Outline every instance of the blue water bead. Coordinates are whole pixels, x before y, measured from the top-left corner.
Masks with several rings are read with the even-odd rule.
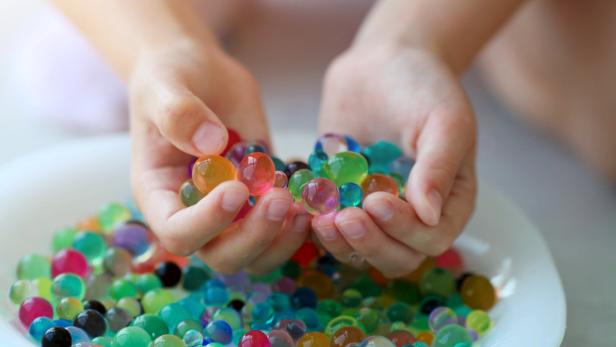
[[[390,142],[382,140],[364,148],[362,152],[368,159],[370,164],[369,173],[381,173],[388,174],[389,172],[391,163],[402,155],[402,152],[398,146]]]
[[[52,320],[53,327],[61,327],[65,328],[72,325],[72,321],[67,320],[63,319]]]
[[[389,169],[390,173],[396,173],[403,177],[407,179],[415,163],[413,159],[403,156],[401,156],[395,160],[391,163]]]
[[[69,331],[69,332],[71,336],[73,346],[74,345],[78,343],[85,343],[90,341],[90,339],[88,335],[83,329],[73,326],[69,326],[65,328]]]
[[[354,183],[344,183],[339,188],[340,204],[342,208],[349,207],[355,207],[360,206],[362,201],[363,195],[362,188],[358,185]]]
[[[204,335],[212,341],[217,342],[224,344],[228,344],[232,341],[233,333],[231,326],[226,322],[222,320],[214,320],[208,324],[204,330]]]
[[[311,153],[308,159],[308,164],[312,172],[318,177],[328,177],[327,167],[328,157],[326,153],[320,150],[316,150],[312,153]]]
[[[279,292],[274,292],[268,296],[267,301],[273,308],[276,312],[286,311],[291,309],[291,302],[289,296],[283,293]]]
[[[421,341],[417,341],[413,343],[409,346],[414,347],[431,347],[426,343]]]
[[[224,306],[229,300],[229,294],[225,288],[217,287],[211,287],[205,289],[204,301],[206,305],[211,306]]]
[[[308,331],[318,331],[322,329],[322,328],[318,313],[313,308],[305,307],[300,309],[295,312],[295,318],[302,321],[306,324]]]
[[[279,158],[275,156],[271,156],[271,158],[275,166],[275,169],[278,171],[284,171],[286,167],[286,164]]]
[[[348,151],[359,152],[361,151],[361,147],[358,141],[355,140],[355,139],[348,135],[344,135],[344,139],[346,140],[347,148]]]
[[[295,320],[295,312],[291,309],[287,309],[289,310],[279,311],[281,312],[276,312],[274,321],[274,325],[275,325],[284,320]]]
[[[223,280],[216,278],[214,278],[207,281],[206,282],[204,286],[205,289],[217,287],[215,288],[221,288],[226,289],[226,286]]]
[[[306,307],[316,308],[317,302],[317,297],[314,291],[308,288],[304,287],[299,287],[292,296],[291,301],[292,305],[297,309],[301,308]]]
[[[29,333],[35,341],[39,341],[40,342],[45,332],[50,328],[54,326],[53,322],[49,317],[42,316],[33,320],[29,328]]]
[[[252,314],[253,323],[260,323],[269,326],[273,323],[275,315],[274,308],[266,301],[258,303],[253,307]]]
[[[172,303],[162,307],[158,315],[166,323],[168,327],[170,332],[174,332],[174,330],[178,323],[184,320],[189,320],[193,319],[190,311],[188,310],[178,303]]]

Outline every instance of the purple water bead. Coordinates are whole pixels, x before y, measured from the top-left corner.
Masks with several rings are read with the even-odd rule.
[[[126,249],[135,256],[141,255],[148,250],[152,241],[151,231],[143,225],[135,223],[127,223],[117,228],[112,235],[112,242],[113,246]]]

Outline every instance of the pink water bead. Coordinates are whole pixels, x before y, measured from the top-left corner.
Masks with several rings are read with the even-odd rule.
[[[339,192],[334,182],[325,178],[316,178],[305,184],[302,191],[302,197],[305,209],[310,213],[314,215],[325,214],[335,211],[339,205]]]
[[[258,330],[250,330],[244,334],[239,343],[237,347],[271,347],[271,344],[266,334]]]
[[[20,306],[19,311],[19,318],[22,323],[25,327],[29,327],[33,320],[39,317],[44,317],[53,318],[53,308],[51,304],[46,300],[40,297],[30,297],[23,301]]]
[[[73,273],[83,278],[84,278],[89,274],[90,270],[88,265],[87,260],[83,254],[73,249],[64,249],[55,255],[52,260],[52,276],[55,277],[58,275],[65,273]]]
[[[275,178],[275,166],[272,160],[267,154],[259,152],[255,152],[246,155],[239,164],[237,178],[247,186],[251,195],[256,196],[260,196],[264,194],[274,186]]]
[[[446,251],[436,258],[436,266],[447,269],[454,272],[457,272],[462,270],[464,266],[463,260],[459,252],[455,248],[451,248]]]

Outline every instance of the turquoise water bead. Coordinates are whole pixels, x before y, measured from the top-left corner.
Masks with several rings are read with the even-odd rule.
[[[267,325],[271,324],[274,320],[275,314],[274,308],[266,301],[265,301],[255,304],[252,310],[252,316],[253,322],[260,323]]]
[[[275,156],[271,156],[271,158],[275,166],[276,171],[284,171],[286,167],[286,164],[279,158]]]
[[[448,325],[439,330],[434,337],[432,345],[434,347],[455,347],[461,343],[465,343],[472,344],[472,338],[469,333],[466,329],[456,324],[451,324],[453,325]]]
[[[17,268],[17,278],[21,280],[33,280],[42,277],[51,277],[51,264],[49,258],[36,254],[30,254],[25,256],[20,259]]]
[[[328,155],[323,152],[319,150],[311,153],[308,159],[308,164],[312,172],[318,177],[329,177],[328,166]]]
[[[137,317],[132,321],[131,325],[139,327],[146,331],[153,340],[160,336],[169,333],[169,329],[164,321],[159,316],[151,314],[146,313]]]
[[[370,162],[370,173],[389,173],[391,164],[402,155],[401,149],[396,145],[387,141],[379,141],[362,149],[362,153],[367,156]]]
[[[204,302],[208,305],[224,306],[229,300],[229,296],[227,291],[225,288],[215,287],[205,288]]]
[[[104,347],[112,347],[113,342],[113,338],[108,336],[101,336],[97,337],[92,340],[92,344],[98,345]]]
[[[149,334],[143,329],[139,327],[135,326],[130,326],[122,329],[116,334],[113,340],[112,347],[148,347],[152,341]]]
[[[170,332],[174,333],[174,329],[180,322],[184,320],[188,320],[192,319],[191,313],[185,308],[181,305],[177,303],[171,303],[161,308],[159,315],[166,323],[168,327]]]
[[[432,331],[437,332],[444,327],[451,324],[455,324],[458,322],[458,318],[456,314],[452,309],[448,307],[443,306],[435,309],[430,313],[428,320],[429,326]]]
[[[302,198],[305,209],[310,213],[314,215],[326,214],[335,211],[339,205],[339,193],[337,187],[331,180],[324,178],[316,178],[305,184],[302,190]]]
[[[53,322],[51,318],[42,316],[33,320],[29,327],[28,331],[31,337],[36,341],[40,341],[47,330],[53,326]]]
[[[228,323],[224,321],[220,320],[215,320],[209,323],[208,323],[204,330],[205,336],[214,342],[218,342],[224,345],[228,344],[232,341],[233,331]]]
[[[323,328],[318,314],[314,309],[306,307],[300,309],[295,312],[295,318],[304,322],[309,332],[310,331],[317,331]]]
[[[346,151],[348,152],[340,152],[328,158],[328,170],[334,182],[339,186],[345,183],[352,183],[361,184],[361,183],[368,173],[369,168],[368,163],[365,157],[359,153]]]
[[[80,300],[84,298],[86,290],[85,282],[78,276],[72,273],[64,273],[54,278],[52,286],[52,290],[54,297],[58,300],[67,297],[74,297],[80,299]]]
[[[354,183],[345,183],[340,186],[339,189],[340,200],[340,204],[342,208],[349,207],[356,207],[360,206],[363,198],[362,188],[358,185]]]
[[[201,332],[196,330],[190,330],[184,334],[183,339],[184,344],[188,347],[198,347],[202,346],[203,340],[203,336]]]
[[[73,248],[79,251],[85,256],[89,263],[94,262],[103,258],[105,254],[107,248],[107,244],[104,238],[98,233],[93,232],[89,231],[83,231],[85,232],[78,233],[75,237],[72,244]]]
[[[240,314],[234,309],[229,307],[225,307],[218,310],[213,314],[212,319],[215,320],[222,320],[228,323],[233,330],[239,329],[242,327],[242,323]]]

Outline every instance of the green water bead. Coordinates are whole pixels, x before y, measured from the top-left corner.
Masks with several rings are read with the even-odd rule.
[[[322,151],[316,151],[311,153],[308,159],[308,164],[312,172],[318,177],[330,178],[331,174],[329,170],[328,159],[327,154]]]
[[[16,280],[11,286],[9,292],[9,297],[12,303],[19,305],[26,299],[33,296],[38,296],[37,294],[38,290],[31,281],[27,280]]]
[[[74,297],[80,299],[80,300],[84,298],[86,290],[85,282],[80,277],[71,273],[65,273],[59,275],[54,278],[52,285],[52,292],[54,297],[58,300],[67,297]]]
[[[136,298],[132,297],[124,297],[120,299],[117,302],[115,306],[121,308],[131,315],[133,318],[141,314],[141,306],[139,302]]]
[[[450,324],[440,329],[434,337],[432,347],[455,347],[460,344],[465,343],[472,344],[472,339],[468,331],[464,328],[459,325],[455,324]]]
[[[174,334],[182,339],[186,333],[191,330],[201,330],[201,324],[198,322],[194,320],[181,320],[177,325],[174,330]]]
[[[324,332],[327,336],[331,336],[339,329],[346,326],[353,326],[358,327],[359,323],[357,319],[353,317],[349,316],[342,315],[335,318],[329,321],[326,326]]]
[[[442,268],[434,268],[424,273],[419,284],[420,290],[424,295],[431,294],[440,296],[446,298],[452,295],[456,290],[456,285],[454,276],[448,271]]]
[[[68,227],[59,230],[54,233],[52,237],[52,250],[54,254],[64,249],[71,247],[74,239],[77,233],[77,229],[72,227]]]
[[[302,270],[300,266],[296,261],[290,260],[289,260],[282,266],[281,271],[283,275],[288,277],[292,279],[297,279],[300,275]]]
[[[368,275],[361,275],[351,283],[350,287],[359,291],[364,298],[377,297],[381,295],[382,291],[381,287]]]
[[[23,280],[33,280],[42,277],[51,277],[51,264],[49,258],[41,255],[35,254],[30,254],[21,258],[18,263],[17,270],[17,278]]]
[[[368,173],[368,163],[365,158],[361,154],[354,152],[340,152],[330,157],[328,161],[329,172],[336,185],[339,186],[345,183],[355,183],[359,185]]]
[[[73,248],[81,252],[85,256],[89,263],[99,260],[103,258],[107,249],[107,244],[103,236],[98,233],[89,231],[85,231],[77,234],[74,238],[72,245]]]
[[[149,334],[143,329],[137,326],[130,326],[122,329],[116,334],[114,338],[112,343],[112,347],[149,347],[152,340]]]
[[[419,303],[421,299],[421,295],[419,289],[417,285],[409,281],[400,279],[394,279],[387,284],[386,293],[390,296],[398,301],[404,302],[408,304],[414,305]]]
[[[250,278],[252,282],[262,282],[270,284],[275,282],[279,280],[283,275],[281,269],[278,267],[272,271],[264,274],[254,275],[256,274],[252,274],[251,273]]]
[[[186,347],[182,339],[174,335],[162,335],[155,340],[151,346],[152,347]]]
[[[387,141],[379,141],[362,149],[362,153],[367,156],[370,162],[370,173],[382,173],[386,174],[389,173],[391,163],[402,155],[401,149],[396,145]]]
[[[99,345],[103,347],[112,347],[113,342],[113,338],[108,336],[100,336],[95,338],[90,342],[95,345]]]
[[[343,306],[348,307],[357,307],[361,304],[363,297],[360,291],[350,288],[351,289],[346,289],[342,294],[340,300]]]
[[[342,311],[342,306],[338,301],[331,299],[322,299],[324,300],[319,300],[317,304],[317,312],[320,313],[324,314],[331,317],[336,317],[340,315]]]
[[[188,207],[197,204],[205,195],[196,187],[191,179],[189,179],[182,184],[180,188],[180,198],[183,204]]]
[[[162,288],[162,284],[159,278],[155,275],[151,273],[143,274],[138,276],[135,282],[136,286],[140,293],[144,294],[152,290]]]
[[[479,334],[480,336],[483,335],[490,330],[492,322],[489,316],[485,311],[481,310],[473,310],[466,316],[465,323],[467,328],[473,330]]]
[[[167,325],[171,333],[174,333],[174,330],[179,323],[184,320],[191,320],[192,316],[190,312],[183,306],[177,303],[171,303],[161,308],[159,313],[159,317],[163,319]]]
[[[212,317],[212,321],[217,320],[222,320],[227,322],[233,330],[240,329],[242,326],[241,316],[239,314],[235,309],[228,307],[223,307],[218,310],[214,313]],[[288,302],[288,296],[284,295],[286,296]],[[271,301],[267,302],[271,304]],[[289,306],[290,308],[290,303]]]
[[[103,206],[99,212],[98,217],[99,222],[102,229],[107,232],[111,231],[117,226],[124,222],[130,220],[132,216],[130,210],[121,204],[117,203],[110,203]]]
[[[78,314],[84,310],[84,306],[80,300],[74,297],[65,297],[60,300],[56,307],[56,312],[59,318],[68,320],[72,321]]]
[[[315,177],[312,171],[305,169],[300,169],[293,173],[289,179],[288,184],[288,189],[296,201],[301,201],[302,195],[303,186]]]
[[[131,324],[132,326],[136,326],[141,328],[147,332],[151,338],[153,340],[162,335],[169,333],[169,329],[167,325],[163,319],[156,315],[146,313],[135,318]]]
[[[168,290],[161,288],[157,288],[147,292],[143,297],[141,302],[143,306],[145,313],[158,314],[162,307],[174,302],[174,298],[172,294]]]
[[[205,282],[210,279],[210,277],[206,270],[203,267],[190,265],[183,268],[182,282],[182,286],[185,290],[190,291],[195,291],[201,289]]]
[[[109,289],[109,295],[115,300],[119,300],[125,297],[137,297],[137,286],[131,281],[127,279],[118,279],[114,281]]]
[[[52,302],[53,297],[52,290],[53,281],[49,278],[43,277],[33,280],[32,282],[34,286],[35,287],[39,297],[41,297],[51,302]]]
[[[401,302],[395,302],[388,307],[386,311],[386,315],[390,322],[395,322],[400,321],[406,323],[412,322],[413,316],[413,312],[411,306],[405,303]]]

